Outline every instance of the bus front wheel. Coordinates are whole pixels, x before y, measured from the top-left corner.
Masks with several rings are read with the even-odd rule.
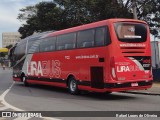
[[[28,82],[27,81],[26,76],[24,76],[22,77],[22,81],[24,85],[24,86],[28,86]]]
[[[75,95],[76,94],[80,93],[79,92],[78,88],[78,84],[74,77],[72,77],[69,79],[68,88],[70,93]]]

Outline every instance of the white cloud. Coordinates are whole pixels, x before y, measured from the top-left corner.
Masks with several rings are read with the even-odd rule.
[[[26,7],[26,6],[33,5],[34,5],[39,2],[44,1],[53,1],[51,0],[1,0],[0,3],[0,47],[2,47],[2,32],[16,32],[20,26],[21,24],[21,22],[17,19],[18,15],[20,12],[19,10]]]
[[[8,3],[7,3],[2,4],[1,2],[0,7],[0,22],[13,23],[13,24],[18,23],[18,20],[16,19],[17,17],[17,13],[18,15],[19,8],[23,7],[17,4],[12,4],[12,5]]]

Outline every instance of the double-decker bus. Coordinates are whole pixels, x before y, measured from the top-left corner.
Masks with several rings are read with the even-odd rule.
[[[13,80],[16,81],[23,82],[26,87],[29,84],[39,84],[55,86],[61,87],[68,88],[71,94],[77,94],[80,90],[84,90],[96,92],[107,92],[107,93],[130,90],[138,90],[147,89],[152,86],[151,56],[150,43],[150,37],[149,28],[146,22],[138,20],[130,19],[109,19],[101,21],[79,26],[63,30],[57,31],[31,36],[24,39],[16,46],[13,54],[11,55],[15,58],[11,60],[15,62],[13,69]]]

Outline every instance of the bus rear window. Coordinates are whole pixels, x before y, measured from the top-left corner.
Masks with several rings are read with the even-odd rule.
[[[147,38],[147,29],[145,25],[144,24],[132,23],[126,23],[122,22],[120,23],[116,23],[114,24],[115,30],[118,40],[122,41],[123,42],[145,42]]]

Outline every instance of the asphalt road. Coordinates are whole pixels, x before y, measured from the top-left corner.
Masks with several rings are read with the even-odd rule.
[[[4,111],[11,110],[15,111],[19,110],[30,111],[160,111],[160,96],[144,95],[135,94],[123,93],[113,93],[109,95],[97,93],[84,93],[80,95],[70,95],[67,90],[62,88],[52,87],[40,85],[30,85],[29,87],[25,87],[22,83],[13,83],[11,73],[12,75],[12,70],[2,70],[0,67],[0,97],[2,97],[4,93],[8,88],[9,90],[5,95],[4,99],[6,104],[10,104],[6,107],[3,103],[1,99],[0,107],[0,111]],[[74,119],[72,120],[79,119],[77,120],[85,119],[89,120],[93,119],[92,117],[82,118],[77,117],[72,118],[68,117],[64,118],[64,117],[57,118],[67,120]],[[102,119],[106,119],[106,118],[97,117],[93,117],[97,120]],[[116,118],[107,118],[107,119],[118,119]],[[149,120],[152,118],[144,118]],[[129,119],[127,118],[119,118],[122,119]],[[158,120],[160,118],[153,118]],[[48,118],[42,118],[45,119],[50,119]],[[11,84],[13,86],[10,88]],[[137,120],[141,119],[137,118]]]

